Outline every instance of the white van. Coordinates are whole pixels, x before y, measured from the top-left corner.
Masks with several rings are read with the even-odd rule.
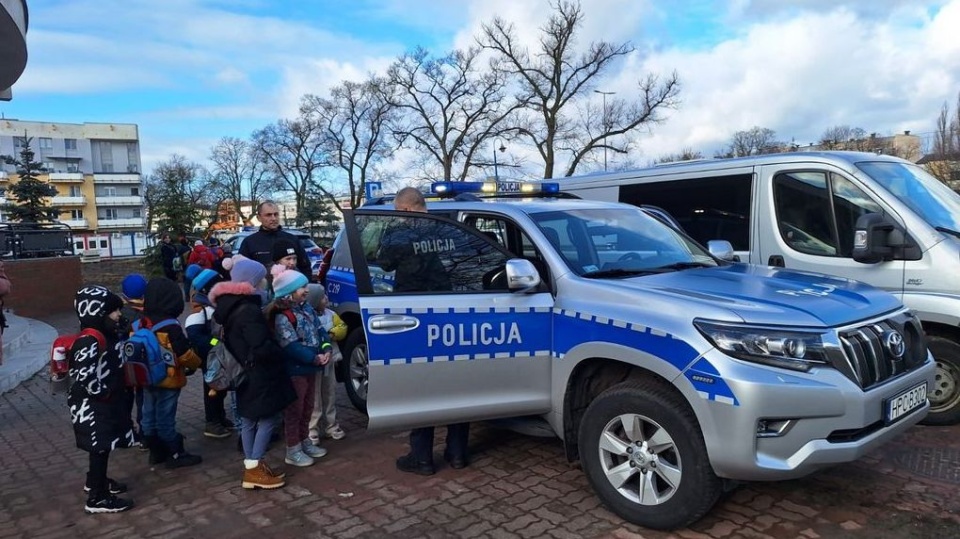
[[[729,159],[711,159],[667,164],[639,170],[558,179],[563,191],[590,199],[659,206],[672,214],[688,234],[703,244],[714,239],[728,240],[742,262],[830,274],[862,281],[895,294],[920,317],[928,339],[928,345],[937,363],[936,383],[930,390],[931,412],[924,423],[941,425],[960,422],[960,209],[960,196],[918,166],[900,158],[859,152],[804,152]],[[853,345],[867,347],[872,344],[865,341]]]

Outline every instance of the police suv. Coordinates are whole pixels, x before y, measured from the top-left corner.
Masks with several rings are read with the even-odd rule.
[[[631,205],[566,198],[551,193],[557,184],[434,184],[434,192],[493,189],[512,191],[510,196],[460,196],[427,204],[429,213],[400,212],[383,205],[344,211],[345,227],[327,277],[327,291],[344,319],[355,327],[343,349],[351,370],[367,371],[369,378],[347,388],[364,389],[370,430],[390,430],[511,417],[538,417],[563,440],[569,460],[579,459],[594,490],[606,506],[626,520],[649,528],[668,529],[684,526],[702,517],[734,481],[792,479],[835,464],[854,460],[918,423],[928,412],[927,390],[935,371],[919,320],[891,294],[849,279],[724,261],[676,229]],[[378,266],[383,237],[398,227],[423,231],[410,252],[439,258],[446,273],[448,290],[394,292],[395,276]],[[718,252],[731,249],[720,241],[712,246]]]

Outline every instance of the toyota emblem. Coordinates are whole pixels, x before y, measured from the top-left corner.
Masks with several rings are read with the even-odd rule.
[[[903,358],[905,351],[905,343],[902,334],[897,331],[892,330],[887,332],[885,339],[885,344],[887,349],[892,356],[897,359]]]

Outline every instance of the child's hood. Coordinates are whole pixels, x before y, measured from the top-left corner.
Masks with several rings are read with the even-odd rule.
[[[144,314],[155,322],[163,319],[179,317],[183,310],[185,304],[180,286],[175,282],[165,277],[158,277],[152,279],[148,282],[144,296]]]
[[[108,314],[122,308],[123,302],[121,298],[104,287],[100,286],[85,286],[77,291],[74,304],[80,323],[81,328],[89,328],[96,329],[107,335],[106,318]]]

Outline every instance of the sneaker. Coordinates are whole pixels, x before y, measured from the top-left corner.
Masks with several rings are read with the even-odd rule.
[[[311,442],[315,445],[319,444],[320,439],[320,435],[318,430],[314,429],[310,429],[308,437]]]
[[[313,465],[315,461],[312,457],[305,453],[301,447],[297,446],[294,450],[288,448],[285,459],[285,463],[291,465],[301,467],[307,467]]]
[[[396,462],[396,467],[400,472],[412,473],[427,476],[435,474],[435,469],[432,463],[428,462],[423,462],[417,461],[415,457],[411,454],[407,454],[398,458]]]
[[[327,450],[314,444],[311,440],[304,440],[301,444],[301,448],[304,453],[313,459],[317,459],[321,458],[327,454]]]
[[[110,494],[94,499],[92,496],[88,498],[84,509],[87,514],[106,513],[116,513],[126,511],[130,509],[134,506],[134,502],[128,499],[120,498],[112,494]]]
[[[261,459],[258,466],[252,469],[245,469],[242,481],[242,488],[247,489],[274,489],[279,488],[285,485],[284,479],[271,473],[269,469]]]
[[[326,436],[334,440],[338,440],[343,439],[346,435],[345,431],[337,424],[332,426],[328,427],[325,432]]]
[[[220,422],[206,422],[204,432],[204,436],[212,438],[216,438],[220,439],[228,437],[231,435],[231,431]]]
[[[126,484],[118,482],[112,479],[108,478],[107,483],[109,493],[114,495],[128,492],[128,488]],[[91,489],[90,486],[85,485],[83,491],[89,493]]]

